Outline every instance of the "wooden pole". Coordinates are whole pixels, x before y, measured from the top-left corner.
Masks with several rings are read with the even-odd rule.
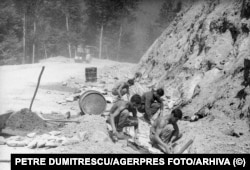
[[[38,90],[39,85],[40,83],[41,77],[43,73],[45,66],[43,66],[39,76],[38,81],[35,92],[32,99],[29,109],[30,113],[31,111],[31,110],[35,97]]]
[[[177,153],[177,154],[181,154],[193,143],[193,139],[190,139]]]
[[[10,160],[4,159],[0,159],[0,163],[10,163],[12,161]]]
[[[44,121],[51,122],[71,122],[80,123],[80,121],[74,120],[64,120],[60,119],[62,120],[56,119],[44,119]]]

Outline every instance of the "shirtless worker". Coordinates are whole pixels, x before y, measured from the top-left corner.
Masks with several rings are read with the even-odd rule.
[[[140,81],[142,77],[142,73],[138,72],[136,72],[133,79],[135,83],[136,82],[139,82]]]
[[[144,113],[144,119],[150,124],[152,124],[152,118],[155,113],[160,109],[160,114],[159,112],[160,116],[162,112],[164,106],[163,101],[161,98],[164,94],[164,90],[161,88],[160,88],[156,90],[152,90],[143,94],[142,96],[142,100],[141,105],[138,109],[138,110],[140,113]]]
[[[123,129],[125,127],[134,126],[135,135],[134,137],[135,141],[137,141],[138,125],[137,111],[135,110],[140,106],[141,102],[141,98],[140,95],[136,94],[132,96],[130,101],[126,101],[120,100],[113,105],[110,111],[110,116],[107,120],[107,124],[108,123],[111,125],[113,133],[118,139],[122,139],[124,138]],[[133,116],[129,116],[131,112]]]
[[[126,82],[120,82],[112,89],[112,93],[114,96],[118,96],[118,99],[121,99],[123,95],[124,96],[126,94],[127,94],[128,102],[130,97],[129,87],[133,85],[134,85],[134,80],[132,79],[130,79]]]
[[[177,123],[177,121],[181,119],[183,114],[181,110],[179,109],[174,109],[171,113],[170,115],[162,116],[157,118],[156,120],[152,125],[150,129],[150,139],[152,146],[157,148],[168,154],[173,153],[171,150],[171,146],[168,145],[173,143],[182,137],[182,134],[179,133],[179,129]]]

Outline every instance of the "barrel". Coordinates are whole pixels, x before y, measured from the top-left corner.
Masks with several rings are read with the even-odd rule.
[[[95,67],[87,67],[89,68],[85,68],[85,72],[86,82],[96,82],[97,80],[97,68]]]
[[[82,112],[82,113],[87,114],[92,114],[99,115],[103,113],[106,109],[107,102],[103,95],[99,92],[94,90],[88,90],[81,95],[79,99],[79,105]]]

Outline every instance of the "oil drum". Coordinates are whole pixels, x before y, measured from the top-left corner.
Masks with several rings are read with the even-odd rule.
[[[87,67],[86,69],[85,67],[85,72],[86,82],[96,82],[97,80],[97,68],[95,67]]]

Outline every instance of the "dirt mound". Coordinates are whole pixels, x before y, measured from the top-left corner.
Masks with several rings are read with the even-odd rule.
[[[11,115],[11,117],[7,120],[6,125],[6,127],[8,127],[12,129],[16,129],[25,131],[42,130],[50,130],[51,127],[48,127],[44,120],[41,119],[36,113],[28,111],[30,110],[26,108],[23,109]]]

